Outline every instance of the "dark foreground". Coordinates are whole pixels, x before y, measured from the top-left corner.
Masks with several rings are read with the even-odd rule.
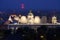
[[[45,26],[43,27],[38,27],[37,30],[31,29],[33,28],[25,27],[19,28],[16,30],[8,29],[10,30],[5,29],[7,30],[3,29],[3,31],[0,27],[0,40],[60,40],[60,27],[53,28],[49,28]]]

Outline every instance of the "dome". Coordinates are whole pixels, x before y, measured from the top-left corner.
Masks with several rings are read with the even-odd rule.
[[[41,23],[41,20],[39,16],[35,16],[34,23],[37,24]]]
[[[27,23],[27,19],[26,16],[21,16],[21,23]]]

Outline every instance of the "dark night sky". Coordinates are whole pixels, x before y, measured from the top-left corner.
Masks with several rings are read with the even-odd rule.
[[[0,10],[9,10],[7,9],[16,10],[20,10],[21,9],[21,5],[23,2],[24,6],[24,9],[29,10],[29,9],[33,9],[38,10],[36,9],[45,10],[60,10],[60,0],[0,0]]]

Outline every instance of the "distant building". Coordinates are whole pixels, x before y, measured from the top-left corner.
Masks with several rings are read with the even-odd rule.
[[[31,10],[29,11],[31,12],[29,12],[27,17],[28,23],[29,24],[33,24],[34,22],[34,16]]]
[[[20,19],[21,23],[27,23],[27,19],[26,16],[21,16],[21,21]]]
[[[41,23],[47,23],[47,17],[46,16],[42,16],[41,21]]]
[[[55,23],[53,24],[57,23],[57,18],[58,17],[54,16],[52,18],[52,23]]]
[[[35,16],[34,21],[35,24],[40,24],[41,22],[41,20],[39,16]]]

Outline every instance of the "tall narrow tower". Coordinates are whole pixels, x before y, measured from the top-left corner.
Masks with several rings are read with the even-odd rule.
[[[25,7],[24,3],[21,4],[21,9],[24,9]]]

